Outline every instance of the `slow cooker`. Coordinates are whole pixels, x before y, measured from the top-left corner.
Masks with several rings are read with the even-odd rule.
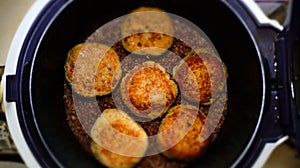
[[[64,69],[66,54],[71,47],[81,42],[103,24],[123,15],[129,11],[140,6],[156,6],[187,19],[203,30],[213,43],[227,67],[230,78],[228,78],[228,111],[226,115],[226,119],[214,146],[202,157],[189,167],[259,167],[266,158],[259,155],[267,155],[276,146],[289,138],[299,151],[300,147],[299,131],[300,127],[299,114],[300,103],[299,98],[300,87],[299,78],[299,22],[300,14],[299,10],[300,2],[296,0],[292,1],[291,10],[288,23],[283,27],[275,21],[268,19],[254,2],[250,0],[223,0],[205,1],[196,3],[190,0],[181,1],[159,0],[144,1],[126,0],[117,0],[104,2],[89,0],[48,0],[36,2],[23,20],[17,32],[10,49],[3,80],[4,103],[8,125],[15,143],[25,163],[29,167],[102,167],[83,150],[74,138],[67,123],[63,99]]]

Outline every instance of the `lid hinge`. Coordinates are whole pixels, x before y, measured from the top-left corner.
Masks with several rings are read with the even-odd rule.
[[[275,57],[274,70],[276,73],[276,78],[274,82],[272,84],[272,88],[273,90],[277,90],[278,96],[277,95],[278,107],[278,122],[284,126],[286,126],[290,125],[291,119],[290,107],[289,103],[290,99],[289,84],[289,75],[288,77],[289,71],[290,71],[288,65],[289,67],[288,58],[285,56],[287,55],[286,44],[286,40],[284,37],[280,37],[276,40],[275,45]]]

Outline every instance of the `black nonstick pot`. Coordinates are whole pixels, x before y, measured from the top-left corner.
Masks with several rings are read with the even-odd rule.
[[[252,166],[267,143],[274,143],[288,135],[297,147],[300,143],[296,130],[300,130],[297,111],[299,104],[295,103],[299,94],[299,80],[294,77],[299,75],[299,66],[293,63],[295,59],[299,61],[299,23],[294,22],[299,16],[293,8],[299,7],[299,1],[294,1],[290,24],[285,29],[281,30],[269,24],[260,24],[248,7],[243,1],[230,0],[224,1],[201,1],[201,3],[189,0],[147,0],[143,1],[129,0],[100,1],[84,0],[58,0],[56,1],[43,2],[44,7],[39,12],[33,20],[15,56],[15,64],[8,64],[4,78],[4,98],[8,123],[14,139],[23,159],[29,167],[100,167],[102,166],[85,152],[74,137],[67,123],[63,98],[64,90],[64,65],[69,49],[82,42],[100,26],[141,6],[155,6],[182,17],[192,22],[205,32],[214,45],[227,67],[229,76],[227,85],[228,89],[228,108],[225,122],[216,141],[203,157],[192,163],[189,167],[248,167]],[[11,55],[15,54],[11,51]]]

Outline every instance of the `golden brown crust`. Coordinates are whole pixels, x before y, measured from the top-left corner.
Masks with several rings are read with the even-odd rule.
[[[157,63],[151,61],[147,61],[140,65],[135,67],[135,68],[126,74],[126,75],[122,80],[120,88],[122,97],[124,102],[127,106],[135,115],[140,117],[153,119],[158,117],[165,113],[170,106],[174,101],[176,97],[178,92],[176,83],[171,79],[169,74],[165,72],[165,69]]]
[[[175,79],[179,85],[181,92],[184,97],[190,101],[207,105],[211,104],[213,100],[217,98],[219,94],[224,91],[224,87],[226,83],[226,71],[220,58],[215,54],[209,51],[206,51],[202,49],[201,50],[193,51],[185,57],[183,61],[177,66],[173,70],[173,75]]]
[[[116,109],[106,109],[101,115],[95,122],[91,130],[91,138],[94,140],[91,144],[91,150],[97,160],[104,165],[108,167],[119,167],[123,168],[132,167],[141,160],[145,153],[148,147],[148,138],[146,133],[142,127],[131,118],[124,112],[120,110]]]
[[[168,112],[164,119],[163,119],[159,128],[158,138],[157,141],[160,148],[165,151],[163,153],[165,156],[171,159],[175,159],[188,162],[193,160],[199,157],[204,154],[206,150],[209,146],[211,142],[211,136],[204,126],[205,120],[206,119],[203,113],[197,108],[193,106],[189,105],[178,105],[171,108]]]
[[[226,109],[227,108],[220,99],[223,93],[213,103],[211,98],[203,100],[199,109],[185,104],[196,104],[189,101],[191,101],[199,103],[200,96],[194,100],[186,101],[186,96],[194,97],[195,91],[182,96],[177,97],[178,89],[172,77],[164,71],[174,71],[173,76],[181,66],[173,67],[179,64],[180,59],[185,57],[185,61],[192,55],[188,53],[195,47],[203,47],[194,53],[216,56],[217,54],[203,36],[199,41],[192,29],[186,29],[182,32],[180,28],[186,28],[189,26],[178,26],[178,22],[167,22],[161,30],[152,23],[147,30],[142,24],[141,31],[147,31],[149,32],[137,33],[125,39],[124,36],[129,36],[130,31],[135,31],[130,24],[134,24],[138,21],[144,21],[151,22],[151,18],[140,20],[137,18],[133,18],[134,20],[124,28],[116,26],[112,32],[111,29],[99,31],[85,42],[96,43],[113,44],[112,48],[116,51],[122,61],[122,68],[123,72],[117,73],[119,77],[114,84],[117,84],[123,73],[125,77],[122,79],[123,86],[118,87],[112,95],[97,97],[96,106],[100,108],[99,112],[109,108],[109,114],[104,113],[105,118],[109,118],[110,128],[105,126],[96,124],[98,128],[101,127],[100,131],[105,140],[103,145],[109,145],[106,149],[91,139],[91,137],[85,131],[90,129],[100,113],[92,112],[92,108],[88,104],[90,99],[82,99],[81,116],[77,109],[70,110],[71,106],[67,107],[67,117],[74,120],[68,120],[73,132],[81,145],[101,163],[108,167],[176,167],[187,166],[188,162],[202,155],[208,147],[215,139],[223,123]],[[174,123],[176,117],[180,119],[178,124],[172,129],[159,139],[149,139],[148,148],[144,155],[152,154],[152,152],[165,151],[157,149],[157,144],[163,149],[167,147],[172,147],[161,154],[150,156],[144,156],[138,153],[144,150],[145,145],[145,141],[141,141],[137,149],[133,148],[127,149],[128,144],[119,146],[120,153],[136,153],[139,157],[126,156],[112,152],[108,148],[115,148],[109,144],[117,144],[120,142],[114,138],[109,139],[104,137],[112,137],[107,135],[117,133],[112,128],[123,134],[130,135],[134,137],[145,136],[144,133],[140,134],[139,128],[132,130],[131,122],[118,115],[120,110],[112,109],[117,107],[127,112],[127,106],[136,116],[153,119],[151,118],[157,118],[149,122],[138,121],[141,126],[147,132],[148,136],[155,136],[159,131],[167,128]],[[201,114],[207,115],[209,112],[212,120],[206,123],[209,125],[209,129],[214,131],[212,136],[202,142],[197,142],[194,137],[199,136],[199,131],[203,126],[205,116]],[[161,86],[156,81],[147,89],[137,92],[141,85],[142,81],[149,82],[152,77],[154,82],[158,79],[164,79]],[[66,63],[65,68],[70,68],[70,74],[66,74],[66,78],[70,85],[74,69],[74,65]],[[161,9],[142,7],[135,11],[161,11]],[[87,121],[83,124],[82,116],[97,116]],[[130,54],[125,50],[142,55],[148,55],[145,57],[133,54],[130,60],[126,58]],[[159,91],[161,87],[161,92],[155,93],[151,100],[145,93]],[[123,41],[118,41],[116,45],[112,39],[121,39],[121,30],[123,34]],[[169,48],[172,54],[165,53],[162,57],[154,57],[160,55]],[[159,64],[153,62],[142,65],[146,60],[152,60],[159,61]],[[186,37],[189,33],[188,38],[173,38],[173,27],[177,36],[175,37]],[[177,112],[179,107],[183,108],[182,118]],[[177,144],[173,142],[178,137],[183,137]],[[183,77],[180,83],[181,90],[185,81]],[[72,93],[68,93],[68,97],[65,102],[72,98]],[[139,71],[148,67],[152,67],[138,74]],[[193,118],[198,125],[192,126]],[[162,33],[153,33],[152,30],[158,30]],[[161,116],[163,113],[167,116],[165,119]],[[226,67],[223,63],[223,67],[226,74]],[[174,59],[173,55],[177,55],[178,59]],[[102,33],[108,33],[104,38]],[[196,117],[196,111],[201,115]],[[83,129],[80,124],[82,124],[86,127]],[[117,63],[114,61],[107,61],[111,63]],[[136,81],[130,81],[133,77]],[[168,108],[176,106],[170,109],[168,114]],[[189,133],[189,125],[192,127]],[[198,89],[196,81],[195,88]],[[125,140],[119,137],[120,141]],[[129,90],[133,94],[128,94]],[[211,110],[211,106],[216,107]],[[136,111],[135,109],[145,109]],[[144,157],[140,163],[141,157]],[[76,116],[80,117],[80,121]],[[174,144],[173,148],[170,144]],[[181,33],[180,36],[176,33]]]
[[[65,68],[65,76],[67,80],[71,85],[74,90],[79,94],[86,97],[102,96],[110,93],[116,86],[121,77],[122,72],[118,55],[114,50],[105,45],[97,43],[82,43],[75,46],[69,51],[64,68]]]
[[[125,49],[130,52],[134,52],[141,55],[149,55],[156,56],[160,55],[164,52],[169,48],[170,48],[173,42],[173,31],[174,33],[172,22],[169,16],[162,10],[158,8],[148,7],[141,7],[132,11],[124,20],[122,27],[122,38],[123,36],[122,44]]]

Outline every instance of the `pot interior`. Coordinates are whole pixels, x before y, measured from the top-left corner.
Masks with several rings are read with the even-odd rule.
[[[69,4],[60,12],[49,26],[41,40],[40,44],[34,57],[35,58],[31,68],[31,88],[30,92],[32,100],[32,105],[31,109],[44,144],[47,148],[49,154],[56,163],[64,167],[100,167],[99,163],[87,154],[79,145],[77,141],[74,137],[67,123],[63,99],[64,91],[64,65],[67,54],[70,48],[82,42],[100,26],[116,18],[126,14],[130,11],[141,6],[153,6],[158,7],[187,19],[195,24],[206,33],[214,45],[227,68],[229,76],[227,85],[228,89],[228,108],[226,118],[217,140],[214,144],[203,157],[191,164],[191,167],[227,167],[234,163],[245,149],[254,133],[258,123],[258,118],[261,112],[263,92],[263,76],[261,66],[255,45],[245,27],[233,12],[221,1],[203,1],[201,5],[195,5],[193,1],[189,0],[179,1],[161,1],[157,0],[151,1],[120,0],[106,1],[105,5],[99,1],[76,0]],[[227,24],[222,24],[225,20]],[[214,13],[218,11],[218,15]]]

